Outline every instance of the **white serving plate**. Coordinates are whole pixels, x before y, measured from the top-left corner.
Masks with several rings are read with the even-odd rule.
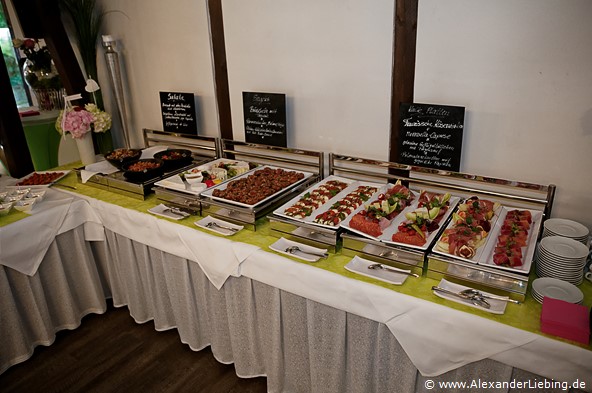
[[[191,188],[187,189],[179,174],[177,174],[158,181],[154,184],[160,187],[198,196],[208,188],[204,183],[197,183],[191,184]],[[203,172],[210,172],[215,165],[221,163],[230,164],[244,161],[221,158],[204,164],[199,165],[189,169],[182,173],[187,173],[191,171],[196,170]],[[233,178],[226,180],[227,181]]]
[[[356,182],[354,180],[341,177],[332,175],[313,185],[272,212],[274,213],[272,214],[296,221],[303,222],[310,222],[318,213],[319,209],[328,204],[333,204],[337,200],[336,198],[344,191],[348,189],[350,185]],[[297,203],[303,196],[314,191],[330,181],[334,181],[336,180],[341,181],[348,184],[346,188],[339,193],[334,196],[318,208],[313,211],[310,216],[303,218],[296,218],[285,214],[285,210]]]
[[[558,279],[545,277],[536,279],[532,282],[532,291],[537,293],[541,300],[544,296],[565,301],[571,303],[580,303],[583,299],[583,293],[574,285]]]
[[[207,216],[202,219],[195,222],[195,226],[196,225],[202,228],[219,234],[225,236],[231,236],[237,233],[245,227],[227,222],[216,218],[212,216]],[[214,226],[210,227],[206,226],[211,222],[213,222],[223,227],[233,228],[237,231],[228,230],[218,227]]]
[[[508,271],[520,273],[529,273],[537,246],[537,237],[539,232],[543,214],[542,211],[503,206],[502,207],[499,217],[489,234],[483,252],[482,257],[478,262],[483,265],[487,265]],[[523,265],[519,267],[509,267],[496,265],[493,261],[493,255],[498,241],[498,237],[507,214],[510,210],[527,210],[531,212],[532,217],[532,221],[527,240],[527,246],[522,248],[523,261]]]
[[[588,256],[589,250],[586,246],[576,240],[559,236],[549,236],[551,237],[546,237],[541,240],[541,248],[545,250],[550,254],[561,260],[572,260],[577,261],[584,259]]]
[[[398,269],[391,266],[387,267],[392,270],[376,269],[370,269],[367,267],[376,263],[376,262],[365,259],[355,255],[344,267],[348,271],[395,285],[402,285],[409,275],[396,273],[393,270],[399,270],[403,272],[412,272],[409,270]]]
[[[148,212],[152,213],[152,214],[171,219],[176,220],[180,220],[185,218],[189,216],[187,213],[182,215],[173,213],[163,204],[160,204],[148,210]]]
[[[249,208],[254,208],[274,198],[279,195],[297,187],[309,178],[313,176],[314,173],[278,167],[267,165],[263,165],[243,174],[240,175],[228,181],[219,184],[201,193],[202,196],[206,196],[212,199],[234,205]],[[235,201],[219,197],[213,196],[213,192],[216,190],[225,190],[231,182],[251,175],[258,171],[265,169],[265,168],[278,169],[300,173],[304,175],[302,179],[275,193],[254,204],[248,204]]]
[[[341,223],[335,226],[314,222],[314,219],[319,215],[331,209],[332,205],[347,196],[351,192],[355,190],[360,186],[368,186],[375,187],[379,189],[384,186],[384,183],[377,183],[362,181],[356,181],[337,195],[335,199],[329,203],[322,206],[313,213],[307,222],[313,225],[325,228],[331,229],[335,229],[339,228]],[[347,218],[354,214],[354,210],[353,212],[345,218]]]
[[[276,241],[276,242],[269,246],[269,248],[275,251],[283,254],[310,262],[316,262],[322,257],[303,253],[291,253],[284,251],[289,247],[296,246],[300,248],[303,252],[310,251],[316,253],[326,253],[328,249],[323,249],[310,246],[300,243],[289,240],[282,237]]]
[[[544,228],[550,232],[555,234],[561,236],[577,239],[586,239],[589,235],[589,229],[582,224],[578,222],[566,219],[556,218],[551,218],[546,220],[544,224]]]
[[[49,187],[57,182],[63,178],[70,173],[70,170],[62,170],[60,171],[36,171],[31,173],[26,176],[15,181],[13,185],[6,186],[7,189],[12,189],[25,187],[26,188],[45,188]],[[34,175],[34,173],[40,174],[55,173],[62,173],[62,175],[55,179],[51,182],[46,184],[26,185],[16,185]]]
[[[466,301],[460,298],[438,291],[432,291],[436,296],[483,311],[495,314],[504,314],[507,305],[507,301],[487,298],[484,299],[491,305],[489,309],[475,305],[469,301]],[[438,286],[442,288],[457,293],[470,288],[471,287],[464,286],[450,282],[442,278]],[[493,294],[483,291],[479,291],[486,295],[493,295]]]
[[[460,256],[455,255],[444,251],[438,250],[436,246],[434,246],[433,251],[436,254],[442,255],[448,257],[460,260],[467,262],[476,264],[482,261],[482,256],[487,245],[491,238],[492,233],[497,222],[501,211],[501,205],[498,209],[494,210],[494,215],[489,223],[491,228],[488,234],[484,244],[476,249],[475,254],[472,258],[467,258]],[[446,228],[442,232],[441,238],[443,236],[446,229],[453,227],[454,223],[451,219]]]

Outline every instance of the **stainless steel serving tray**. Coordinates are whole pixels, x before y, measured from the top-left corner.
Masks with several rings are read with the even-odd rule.
[[[256,230],[256,221],[268,214],[280,205],[292,198],[310,185],[318,180],[318,175],[310,172],[296,170],[267,165],[262,166],[209,189],[201,193],[202,215],[212,215],[217,217],[246,227],[252,230]],[[267,167],[274,169],[278,168],[290,171],[302,173],[304,178],[254,204],[248,204],[213,196],[214,190],[219,189],[224,190],[233,181],[249,176],[258,171]]]
[[[167,172],[160,176],[140,182],[132,182],[125,178],[124,173],[120,171],[110,174],[97,174],[88,179],[85,184],[93,187],[110,191],[118,194],[123,195],[137,199],[144,200],[147,195],[151,193],[155,183],[163,179],[184,171],[196,165],[200,162],[195,160],[192,164]],[[75,168],[78,182],[82,183],[81,172],[85,167]]]
[[[421,167],[336,154],[331,153],[329,157],[329,174],[361,179],[384,179],[389,183],[395,179],[404,181],[411,190],[426,190],[440,193],[447,192],[464,199],[474,195],[480,198],[497,200],[504,206],[510,206],[537,212],[537,218],[532,232],[527,255],[531,255],[535,243],[540,235],[541,223],[550,216],[556,189],[555,184],[543,185]],[[529,268],[519,269],[499,267],[490,262],[488,254],[478,263],[438,252],[432,252],[433,246],[423,252],[424,274],[435,279],[446,278],[458,283],[523,300],[528,286]],[[350,255],[360,255],[369,259],[376,258],[385,264],[391,260],[401,264],[413,264],[422,259],[419,250],[414,250],[407,247],[381,243],[367,238],[348,233],[342,233],[343,253]],[[487,253],[495,246],[491,244],[481,252]],[[442,232],[448,223],[441,223]],[[496,237],[495,231],[490,236]]]

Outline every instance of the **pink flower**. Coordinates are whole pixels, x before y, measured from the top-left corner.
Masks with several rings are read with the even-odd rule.
[[[77,139],[82,138],[85,134],[91,130],[91,124],[93,121],[93,115],[85,110],[73,110],[65,113],[63,121],[63,130],[71,133],[73,138]]]

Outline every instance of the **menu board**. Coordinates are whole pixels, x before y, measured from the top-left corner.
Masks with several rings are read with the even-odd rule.
[[[169,132],[191,134],[197,134],[197,125],[195,105],[194,94],[190,93],[170,92],[160,92],[161,109],[163,125],[163,130]]]
[[[399,158],[400,163],[411,165],[459,172],[460,168],[465,107],[410,103],[400,103],[400,119]]]
[[[285,94],[271,93],[247,92],[243,92],[244,125],[245,129],[245,138],[246,142],[270,145],[282,147],[287,147],[286,118],[286,99]]]

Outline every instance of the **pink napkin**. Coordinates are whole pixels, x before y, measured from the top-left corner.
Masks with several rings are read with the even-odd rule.
[[[545,333],[554,335],[575,341],[585,344],[589,344],[590,334],[590,330],[589,311],[587,307],[544,296],[541,317],[541,331]]]

